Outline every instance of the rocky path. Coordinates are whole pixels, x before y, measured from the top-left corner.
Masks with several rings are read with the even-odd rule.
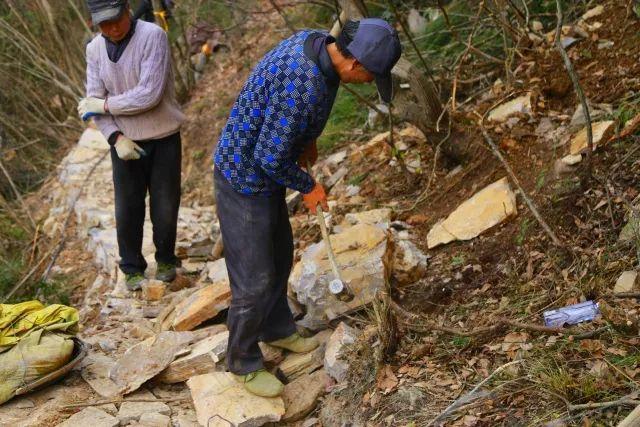
[[[81,338],[92,347],[82,365],[63,381],[38,392],[13,400],[0,408],[0,425],[24,426],[57,425],[71,426],[104,425],[188,426],[261,425],[268,422],[301,423],[316,408],[319,398],[346,375],[346,362],[340,358],[343,345],[353,342],[357,331],[344,324],[333,331],[341,315],[352,312],[372,301],[392,274],[405,280],[425,272],[427,259],[410,241],[406,224],[392,223],[390,208],[326,216],[333,225],[333,246],[344,278],[355,292],[357,298],[346,304],[327,294],[328,282],[333,279],[323,242],[312,243],[317,237],[301,240],[298,251],[299,259],[290,279],[291,304],[298,315],[302,326],[317,332],[322,345],[318,350],[302,355],[289,354],[262,344],[267,365],[287,383],[284,397],[272,399],[258,398],[247,393],[225,370],[224,359],[228,335],[222,314],[230,302],[230,292],[224,259],[212,260],[212,247],[218,232],[214,206],[182,206],[179,213],[177,252],[183,262],[178,279],[170,285],[152,279],[155,267],[150,220],[145,223],[144,254],[150,266],[142,292],[131,293],[125,288],[123,275],[117,270],[117,248],[110,160],[106,142],[97,130],[88,128],[60,166],[58,183],[52,190],[50,215],[44,224],[44,231],[51,236],[61,235],[69,211],[74,224],[63,231],[74,234],[91,256],[90,266],[73,260],[61,260],[67,271],[96,270],[96,278],[84,293],[80,310],[82,322]],[[318,175],[323,175],[344,194],[357,199],[357,190],[344,183],[344,162],[347,152],[330,157],[316,167]],[[292,219],[295,234],[307,234],[314,222],[304,214]],[[303,425],[314,425],[314,417],[306,420]],[[374,144],[379,144],[385,139],[378,137]]]

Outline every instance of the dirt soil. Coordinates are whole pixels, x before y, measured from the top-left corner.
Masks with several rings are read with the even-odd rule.
[[[468,401],[442,421],[448,425],[483,426],[543,425],[557,419],[556,425],[615,425],[632,409],[627,403],[595,408],[575,406],[596,402],[612,401],[636,391],[640,380],[640,345],[637,300],[612,298],[612,287],[620,273],[637,265],[635,246],[617,244],[618,235],[628,216],[628,208],[637,195],[640,153],[635,150],[636,136],[603,146],[593,154],[593,178],[583,187],[579,179],[586,162],[558,176],[555,162],[568,152],[568,141],[573,132],[567,128],[578,103],[558,54],[548,43],[523,49],[513,86],[486,88],[478,102],[464,107],[453,116],[457,127],[474,148],[472,159],[456,171],[434,164],[434,148],[421,137],[405,138],[407,159],[420,159],[420,168],[409,184],[384,145],[372,158],[349,161],[347,180],[358,184],[361,196],[350,206],[339,193],[329,197],[340,202],[335,212],[337,217],[349,211],[387,206],[393,208],[395,219],[408,223],[415,243],[430,256],[428,273],[416,283],[400,288],[392,285],[391,298],[414,317],[406,318],[396,311],[399,334],[397,351],[376,366],[374,353],[387,331],[382,330],[364,313],[350,320],[365,331],[351,353],[352,371],[348,384],[338,385],[314,414],[331,426],[345,422],[357,425],[430,425],[449,405],[500,368],[482,390],[481,398]],[[247,31],[230,44],[230,52],[215,56],[186,106],[188,121],[183,130],[183,204],[193,206],[212,204],[211,153],[230,108],[249,71],[263,53],[285,35],[276,15],[253,15],[255,31]],[[512,91],[532,91],[537,99],[532,116],[519,116],[517,123],[489,127],[490,136],[499,144],[521,184],[565,246],[556,248],[518,195],[518,216],[470,241],[454,242],[429,251],[425,238],[432,226],[479,190],[508,174],[479,134],[476,111],[481,114]],[[640,20],[627,10],[626,0],[603,1],[606,12],[587,21],[603,25],[568,50],[590,102],[611,104],[614,110],[631,102],[640,85]],[[571,334],[535,330],[543,324],[541,312],[588,299],[598,300],[603,315],[595,321],[575,328]],[[67,244],[57,263],[63,272],[80,272],[72,302],[79,302],[96,273],[84,258],[81,239]],[[299,248],[320,238],[304,225],[307,215],[299,209],[292,218]],[[549,140],[535,130],[546,117],[558,134]],[[500,318],[520,322],[524,327],[500,324]],[[599,49],[599,43],[609,40],[613,46]],[[347,140],[333,151],[352,147]],[[494,328],[485,333],[473,332],[482,327]],[[96,327],[88,317],[85,327]],[[77,375],[66,381],[78,381]]]

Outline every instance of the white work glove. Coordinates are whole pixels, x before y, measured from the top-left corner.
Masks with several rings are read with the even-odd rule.
[[[100,98],[92,97],[87,97],[80,100],[77,108],[80,118],[84,121],[88,120],[91,116],[106,114],[105,105],[105,100]]]
[[[120,135],[117,140],[114,146],[119,158],[126,161],[131,160],[135,160],[139,159],[142,155],[146,155],[145,151],[138,145],[135,142],[123,135]]]

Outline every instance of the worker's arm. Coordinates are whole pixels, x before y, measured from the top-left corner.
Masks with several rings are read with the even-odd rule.
[[[87,67],[87,76],[86,89],[87,97],[92,97],[104,99],[108,96],[105,86],[99,75],[99,68],[97,56],[93,51],[95,47],[91,42],[87,47],[86,51]],[[115,144],[115,139],[110,137],[121,132],[116,124],[114,118],[110,115],[94,115],[94,121],[101,132],[111,145]]]
[[[167,35],[159,27],[150,36],[143,50],[144,52],[140,68],[140,76],[138,84],[133,88],[119,95],[111,96],[107,99],[108,112],[113,115],[133,115],[142,113],[155,107],[162,99],[170,74],[171,67],[169,46]]]
[[[305,168],[309,165],[312,166],[316,163],[318,155],[317,146],[316,140],[312,140],[314,141],[309,142],[305,148],[302,154],[298,157],[298,166]]]
[[[310,192],[314,187],[315,183],[311,176],[301,169],[296,162],[299,151],[295,146],[313,111],[307,96],[307,102],[303,98],[303,94],[299,92],[305,88],[299,88],[290,93],[286,92],[286,96],[279,93],[271,96],[254,153],[254,157],[266,174],[279,184],[298,191],[305,194]]]

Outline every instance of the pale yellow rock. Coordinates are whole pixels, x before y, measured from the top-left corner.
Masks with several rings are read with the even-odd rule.
[[[573,155],[574,154],[569,154],[561,159],[562,163],[568,166],[572,166],[582,161],[582,156],[581,154],[577,154]]]
[[[329,282],[334,279],[324,243],[320,242],[309,246],[304,252],[300,260],[293,269],[290,279],[291,290],[296,294],[297,301],[307,307],[307,313],[300,322],[302,326],[312,329],[321,329],[328,321],[371,302],[384,287],[389,276],[391,251],[386,231],[377,226],[365,224],[358,224],[330,237],[337,263],[341,271],[342,279],[350,287],[354,294],[354,299],[349,302],[340,301],[327,291]]]
[[[498,106],[491,111],[488,116],[488,121],[499,122],[505,121],[510,117],[518,113],[527,114],[531,114],[532,110],[532,104],[531,95],[529,92],[528,94],[521,96]]]
[[[387,131],[379,134],[375,136],[364,145],[359,145],[350,155],[351,161],[358,161],[363,159],[372,155],[380,150],[383,144],[385,144],[391,133]]]
[[[587,20],[593,17],[595,17],[601,15],[604,11],[604,7],[603,5],[599,5],[589,10],[585,13],[583,14],[582,19],[583,20]]]
[[[345,216],[345,223],[348,225],[364,224],[373,225],[379,224],[387,228],[391,220],[391,209],[387,208],[382,208],[361,212],[357,212],[347,213]]]
[[[142,290],[143,298],[148,301],[160,301],[165,294],[166,288],[165,283],[161,281],[153,279],[145,281],[142,285]]]
[[[510,186],[506,177],[486,187],[464,202],[444,220],[436,223],[427,235],[427,244],[430,249],[455,240],[469,240],[476,237],[484,231],[517,214],[516,198]]]
[[[219,283],[205,286],[177,305],[175,311],[175,316],[172,324],[175,331],[187,331],[192,329],[206,320],[216,316],[219,312],[229,307],[231,299],[231,291],[228,283],[224,284]]]
[[[190,378],[187,383],[191,393],[199,424],[203,426],[214,427],[229,427],[229,422],[238,427],[260,426],[266,423],[279,421],[286,411],[282,397],[268,398],[256,396],[247,391],[241,383],[237,381],[231,373],[225,372],[215,372]]]
[[[624,271],[617,280],[614,289],[614,293],[634,292],[636,285],[638,281],[638,271]]]
[[[601,121],[592,123],[593,143],[594,150],[600,145],[606,143],[613,135],[615,128],[615,121]],[[570,155],[576,155],[585,152],[588,147],[587,131],[586,127],[573,137],[570,143]]]
[[[407,127],[403,129],[398,133],[401,137],[415,139],[426,139],[424,135],[417,127],[410,125],[407,126]]]
[[[108,151],[110,147],[109,146],[107,141],[103,135],[99,130],[90,127],[85,129],[80,138],[78,142],[79,146],[99,151]]]
[[[358,332],[357,330],[349,326],[342,321],[333,332],[330,337],[327,343],[324,358],[324,368],[329,376],[340,382],[345,380],[350,366],[349,361],[345,356],[347,347],[355,342]]]
[[[206,264],[208,278],[212,283],[214,285],[229,286],[229,279],[225,259],[221,258],[217,260]]]

